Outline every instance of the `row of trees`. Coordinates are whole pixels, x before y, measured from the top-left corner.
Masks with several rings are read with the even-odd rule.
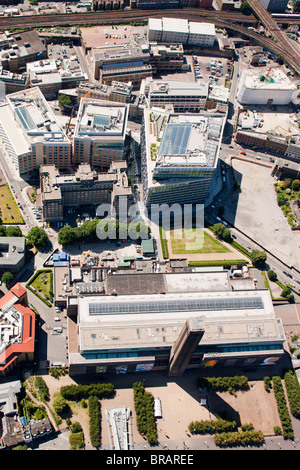
[[[237,248],[249,255],[253,265],[258,266],[262,265],[266,262],[267,256],[265,252],[257,249],[251,250],[250,254],[244,249],[243,251],[243,247],[239,245],[235,242],[233,241],[230,229],[226,227],[223,223],[217,223],[213,225],[212,229],[215,236],[221,240],[225,240],[224,241],[232,244]]]
[[[93,384],[68,385],[60,387],[60,392],[61,396],[67,400],[78,401],[83,398],[87,398],[92,395],[93,395],[99,398],[104,397],[112,396],[115,390],[113,384],[109,383],[97,383]]]
[[[191,434],[212,434],[226,432],[232,432],[237,430],[237,423],[234,421],[229,421],[222,419],[215,420],[209,420],[193,421],[189,424],[188,428]]]
[[[156,424],[154,413],[154,399],[153,395],[149,392],[145,391],[144,385],[140,382],[136,382],[133,384],[134,400],[134,404],[136,413],[137,421],[137,427],[140,434],[145,436],[150,444],[157,444],[158,440]]]
[[[39,392],[40,397],[42,401],[48,401],[49,399],[49,390],[45,381],[41,376],[36,376],[35,381],[35,385]]]
[[[287,301],[291,303],[295,301],[294,296],[290,287],[288,286],[284,286],[278,281],[277,274],[275,271],[270,269],[271,270],[268,270],[267,274],[270,281],[278,283],[282,288],[281,297],[285,298]]]
[[[150,228],[146,226],[142,221],[135,224],[132,223],[128,225],[123,223],[119,223],[119,221],[114,219],[96,219],[84,222],[80,227],[72,227],[68,225],[60,229],[58,233],[58,242],[62,245],[68,245],[78,241],[94,241],[97,237],[103,239],[114,239],[116,240],[120,238],[125,239],[129,237],[133,239],[147,238],[150,233]],[[140,234],[140,237],[137,235]]]
[[[277,402],[277,406],[280,419],[282,427],[282,434],[285,439],[294,439],[294,434],[292,424],[290,417],[288,408],[282,383],[280,376],[273,376],[272,378],[274,394]]]
[[[100,408],[100,404],[97,396],[91,395],[88,399],[89,424],[89,430],[90,438],[92,446],[97,447],[99,447],[100,443],[101,429]]]
[[[197,379],[197,384],[199,388],[204,387],[208,389],[212,389],[220,391],[243,390],[249,390],[248,378],[245,376],[240,376],[236,376],[214,377],[202,377]]]
[[[294,417],[299,418],[300,416],[300,393],[299,384],[297,379],[293,370],[287,370],[284,374],[284,378],[285,386],[287,393],[290,409],[291,412]]]
[[[214,437],[214,441],[216,445],[220,447],[241,446],[247,446],[251,445],[251,446],[255,445],[257,446],[261,445],[264,441],[264,435],[262,431],[251,430],[247,430],[247,431],[223,433],[216,434]]]

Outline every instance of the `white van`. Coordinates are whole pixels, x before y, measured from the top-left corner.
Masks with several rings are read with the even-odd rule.
[[[57,316],[53,318],[55,319],[53,320],[57,321],[61,321],[61,318]]]

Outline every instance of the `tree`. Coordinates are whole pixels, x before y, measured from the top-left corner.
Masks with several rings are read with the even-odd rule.
[[[0,234],[1,238],[3,235],[5,238],[6,234],[6,227],[1,225],[0,226]]]
[[[251,251],[251,258],[253,265],[259,266],[264,264],[267,258],[266,252],[255,249]]]
[[[1,278],[1,281],[7,286],[12,282],[13,278],[13,274],[10,272],[4,272]]]
[[[69,95],[60,94],[58,99],[59,105],[59,106],[63,111],[68,113],[70,114],[73,107],[72,101]]]
[[[98,218],[91,221],[87,221],[82,224],[79,229],[80,237],[86,241],[93,241],[96,237],[96,231],[97,225],[99,222]]]
[[[300,180],[298,179],[296,179],[292,181],[291,185],[291,189],[295,191],[299,191],[300,187]]]
[[[9,237],[22,237],[23,235],[21,229],[17,226],[11,226],[6,228],[6,236]]]
[[[285,204],[287,200],[286,196],[281,192],[280,191],[277,195],[277,202],[279,206],[281,206]]]
[[[42,228],[38,227],[33,227],[28,233],[27,237],[29,241],[31,241],[36,248],[39,248],[46,245],[48,241],[48,236],[47,234]]]
[[[69,225],[67,225],[59,230],[58,235],[58,243],[62,245],[66,245],[71,244],[75,241],[76,237],[76,232],[74,228],[73,228]]]
[[[270,269],[267,273],[270,280],[271,281],[276,282],[277,280],[277,276],[276,272]]]
[[[249,3],[247,1],[243,1],[240,7],[240,9],[244,15],[250,15],[252,12],[252,10]]]
[[[69,406],[66,401],[64,397],[58,393],[56,394],[55,395],[53,401],[53,407],[56,413],[60,414],[61,413],[68,410]]]
[[[213,231],[216,237],[225,241],[230,241],[231,239],[231,232],[225,225],[221,223],[218,223],[213,226]]]

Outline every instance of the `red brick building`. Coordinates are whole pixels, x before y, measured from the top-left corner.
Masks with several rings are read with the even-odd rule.
[[[26,362],[34,360],[35,339],[35,313],[28,307],[27,294],[27,290],[20,284],[18,283],[0,299],[0,377],[9,375],[19,362]]]

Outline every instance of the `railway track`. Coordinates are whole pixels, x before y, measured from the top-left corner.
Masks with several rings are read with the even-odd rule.
[[[299,51],[295,45],[289,39],[286,35],[279,27],[276,21],[272,16],[262,5],[259,0],[248,0],[250,6],[257,17],[269,31],[273,38],[276,43],[276,47],[280,49],[284,59],[286,59],[297,73],[300,73],[300,56]]]
[[[221,19],[231,21],[252,23],[257,21],[254,15],[246,16],[236,12],[216,11],[212,11],[195,8],[183,8],[185,9],[137,10],[125,11],[121,10],[90,12],[85,13],[65,14],[61,13],[57,14],[38,15],[38,22],[39,26],[75,24],[93,24],[116,23],[120,21],[128,22],[133,21],[142,21],[152,17],[174,17],[185,18],[186,15],[193,15],[194,20],[221,18]],[[37,15],[23,15],[25,16],[7,17],[0,17],[0,29],[22,27],[37,27]]]
[[[119,10],[100,12],[69,14],[60,14],[38,15],[38,27],[43,27],[91,24],[95,25],[99,24],[113,24],[145,21],[149,18],[160,18],[166,16],[176,18],[183,18],[192,21],[207,21],[240,33],[247,37],[255,39],[258,43],[280,55],[289,62],[294,71],[300,74],[300,58],[281,30],[277,30],[273,25],[278,23],[264,10],[258,9],[259,0],[250,0],[257,9],[256,11],[257,19],[254,15],[249,17],[235,12],[212,11],[195,8],[172,9],[170,10],[135,10],[127,11]],[[28,15],[30,16],[12,17],[0,17],[0,29],[29,28],[37,27],[37,15]],[[271,30],[272,38],[267,38],[236,22],[242,23],[242,20],[249,23],[259,20],[267,25],[271,25]]]

